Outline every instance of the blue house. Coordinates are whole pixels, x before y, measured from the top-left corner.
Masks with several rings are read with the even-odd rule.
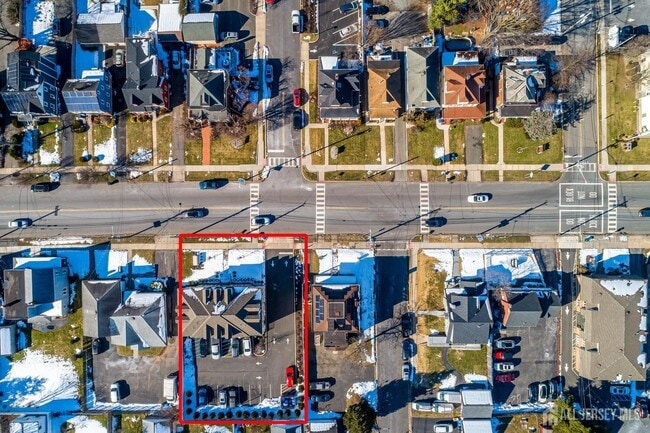
[[[81,79],[68,79],[62,90],[63,98],[68,111],[72,113],[99,114],[112,115],[112,78],[110,73],[107,69],[101,70],[96,69],[94,70],[84,71]]]

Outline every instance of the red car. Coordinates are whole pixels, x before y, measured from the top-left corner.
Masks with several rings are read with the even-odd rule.
[[[295,108],[299,108],[302,104],[302,91],[299,87],[293,91],[293,104]]]
[[[502,350],[497,350],[493,352],[494,358],[496,360],[503,361],[507,361],[512,359],[512,354],[509,352]]]
[[[507,373],[503,374],[500,374],[496,375],[496,381],[502,383],[508,383],[514,381],[515,377],[516,377],[515,373]]]
[[[294,366],[290,366],[286,368],[286,386],[290,388],[294,386],[295,372],[295,368]]]

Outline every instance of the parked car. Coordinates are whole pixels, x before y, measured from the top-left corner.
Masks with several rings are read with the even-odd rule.
[[[300,108],[302,105],[302,90],[299,88],[295,89],[292,94],[293,100],[293,106],[296,108]]]
[[[111,385],[110,390],[110,396],[111,402],[115,403],[119,401],[122,397],[119,383],[116,382]]]
[[[355,1],[356,2],[352,2],[344,4],[339,7],[339,12],[344,13],[356,10],[359,8],[359,4]]]
[[[494,363],[494,369],[497,371],[502,372],[513,371],[514,369],[514,364],[511,362],[496,362],[498,363]]]
[[[180,53],[179,51],[174,50],[171,57],[172,59],[172,67],[174,70],[178,70],[181,68]]]
[[[211,180],[206,180],[199,182],[199,189],[203,190],[210,189],[216,189],[220,188],[224,186],[228,183],[228,179],[209,179]]]
[[[52,186],[50,182],[41,182],[43,183],[38,183],[31,186],[31,192],[37,193],[40,192],[48,192],[52,190]]]
[[[476,194],[472,194],[467,197],[467,201],[470,203],[485,203],[489,201],[490,200],[490,196],[486,194],[478,193]]]
[[[495,341],[495,347],[498,349],[502,349],[506,350],[515,348],[515,344],[514,340],[508,339],[500,339]]]
[[[268,83],[272,83],[274,74],[273,73],[273,67],[272,65],[267,63],[265,67],[265,81]]]
[[[328,393],[317,393],[310,395],[310,401],[313,403],[322,402],[326,402],[332,399],[332,393],[326,392]]]
[[[294,365],[287,367],[285,371],[286,381],[286,386],[290,388],[294,386],[294,383],[296,374],[295,370],[296,370]]]
[[[648,416],[648,407],[647,400],[643,399],[638,399],[635,406],[635,411],[639,417],[640,418],[647,418]]]
[[[225,389],[221,389],[218,394],[218,404],[220,405],[224,405],[224,407],[227,403],[227,390]]]
[[[402,344],[402,357],[403,361],[408,361],[413,355],[412,348],[413,350],[413,343],[411,339],[405,339]]]
[[[120,66],[118,67],[124,66],[124,51],[120,49],[119,49],[115,51],[115,66]]]
[[[454,428],[454,424],[452,422],[446,421],[440,421],[435,424],[433,430],[434,433],[449,433],[453,432]]]
[[[622,385],[614,385],[610,386],[610,393],[613,395],[630,395],[631,391],[630,387]]]
[[[309,390],[318,391],[322,391],[329,390],[331,386],[330,382],[324,381],[317,381],[309,384]]]
[[[211,355],[213,359],[220,359],[221,355],[221,348],[220,339],[217,339],[212,341],[211,348]]]
[[[540,382],[538,385],[538,402],[541,403],[546,403],[548,399],[548,388],[545,382]]]
[[[207,209],[204,209],[198,208],[196,209],[192,209],[185,211],[185,217],[188,218],[201,218],[206,216],[208,212],[207,213]]]
[[[236,388],[233,387],[228,390],[228,407],[233,408],[238,406],[238,399],[237,392]]]
[[[253,217],[251,220],[251,225],[264,226],[268,225],[272,223],[272,217],[268,215],[260,215]]]
[[[402,367],[402,380],[406,381],[410,380],[411,368],[411,366],[409,362],[405,362]]]
[[[444,217],[433,217],[428,219],[427,219],[425,223],[427,227],[441,227],[447,224],[447,219]]]
[[[222,41],[230,40],[234,40],[238,39],[238,32],[234,31],[231,31],[227,32],[223,32],[220,34],[221,40]]]
[[[376,6],[372,6],[367,8],[366,11],[366,15],[370,16],[375,15],[383,15],[387,13],[388,13],[389,9],[387,6],[382,5],[378,5]]]
[[[207,339],[203,338],[202,337],[199,341],[199,356],[203,358],[204,357],[205,357],[209,354],[208,347],[208,343]]]
[[[293,128],[294,130],[298,130],[302,129],[305,125],[303,124],[305,123],[304,118],[304,114],[302,110],[295,110],[293,113],[292,118]]]
[[[514,381],[516,377],[516,374],[511,372],[512,373],[509,373],[497,374],[495,378],[496,381],[502,383],[508,383]]]
[[[534,403],[538,401],[538,394],[539,396],[538,389],[538,385],[537,383],[533,383],[529,385],[528,390],[528,399],[529,403]]]
[[[31,219],[27,218],[18,218],[8,223],[8,227],[23,228],[25,228],[31,226],[33,222]]]
[[[251,356],[252,352],[252,347],[251,340],[250,336],[242,339],[242,352],[244,356]]]
[[[301,33],[302,31],[302,18],[301,14],[299,10],[292,10],[291,15],[292,33]]]
[[[560,392],[558,388],[558,383],[553,380],[551,380],[547,382],[549,398],[551,400],[556,400],[559,396]]]
[[[640,210],[638,214],[640,218],[641,217],[650,217],[650,208],[644,208]]]
[[[348,26],[347,26],[339,31],[340,36],[343,38],[354,32],[355,32],[359,29],[358,28],[357,24],[352,24]]]
[[[93,340],[92,345],[92,355],[97,355],[100,353],[101,349],[101,340],[96,338],[96,339]]]
[[[401,318],[401,322],[402,338],[406,338],[410,337],[413,333],[412,319],[410,314],[409,313],[405,313]]]
[[[204,385],[198,389],[198,391],[197,402],[199,406],[203,406],[207,404],[208,400],[208,396],[207,389]]]
[[[239,356],[240,342],[238,338],[232,338],[231,343],[231,355],[234,359],[235,358]]]
[[[384,19],[375,19],[377,20],[372,20],[376,27],[380,28],[384,28],[388,27],[389,23],[388,20]]]
[[[493,355],[495,360],[507,361],[512,359],[512,353],[508,352],[504,350],[494,350]]]

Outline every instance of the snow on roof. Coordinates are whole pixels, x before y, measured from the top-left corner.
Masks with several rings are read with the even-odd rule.
[[[465,432],[478,433],[492,433],[493,431],[492,427],[492,423],[490,419],[478,420],[480,419],[474,419],[470,420],[463,420],[463,428]]]
[[[82,24],[120,24],[124,18],[124,14],[121,12],[106,12],[102,11],[101,13],[83,13],[78,15],[77,20],[77,25]]]
[[[125,306],[133,308],[137,308],[146,307],[158,302],[163,299],[163,293],[151,293],[135,292],[131,292],[130,296],[125,300]]]
[[[183,16],[183,23],[212,23],[216,14],[214,13],[193,13]]]
[[[158,25],[158,33],[169,32],[180,32],[182,23],[182,16],[179,12],[177,4],[168,4],[159,4]]]
[[[604,274],[611,274],[616,273],[622,275],[630,275],[630,256],[629,249],[604,249],[602,256],[602,263]]]
[[[631,296],[636,294],[640,289],[644,288],[646,284],[646,280],[615,279],[608,279],[606,280],[601,280],[599,281],[602,286],[612,293],[619,296]]]
[[[470,389],[468,390],[461,390],[462,401],[464,405],[493,405],[492,399],[491,390],[478,390]]]
[[[62,259],[59,257],[15,257],[14,260],[14,269],[51,269],[57,267],[62,267]]]
[[[434,265],[434,269],[438,272],[445,272],[447,280],[448,282],[453,276],[453,264],[454,254],[453,250],[447,249],[425,249],[421,251],[427,256],[434,258],[439,262]]]
[[[506,285],[536,287],[545,287],[541,271],[535,259],[532,249],[523,249],[521,250],[489,250],[485,252],[486,275],[486,281],[494,287],[502,285]]]
[[[90,419],[84,415],[80,415],[70,419],[66,421],[73,425],[75,433],[104,433],[108,430],[98,421],[94,419]]]
[[[375,409],[377,408],[377,385],[376,381],[368,381],[366,382],[361,382],[353,383],[349,390],[347,391],[346,395],[346,399],[350,399],[354,393],[365,399],[369,404],[369,405]]]
[[[459,252],[461,267],[460,273],[462,277],[477,277],[483,278],[485,265],[484,262],[484,250],[480,249],[461,249]]]

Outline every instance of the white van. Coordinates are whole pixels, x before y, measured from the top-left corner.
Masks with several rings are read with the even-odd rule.
[[[251,356],[252,352],[251,343],[251,337],[247,337],[242,339],[242,351],[244,356]]]
[[[111,385],[110,390],[110,398],[111,402],[116,403],[122,398],[120,390],[120,387],[118,382],[116,382]]]
[[[163,386],[164,393],[164,397],[168,403],[176,402],[178,396],[177,391],[178,384],[177,382],[178,378],[177,373],[172,373],[164,379],[164,388]]]

